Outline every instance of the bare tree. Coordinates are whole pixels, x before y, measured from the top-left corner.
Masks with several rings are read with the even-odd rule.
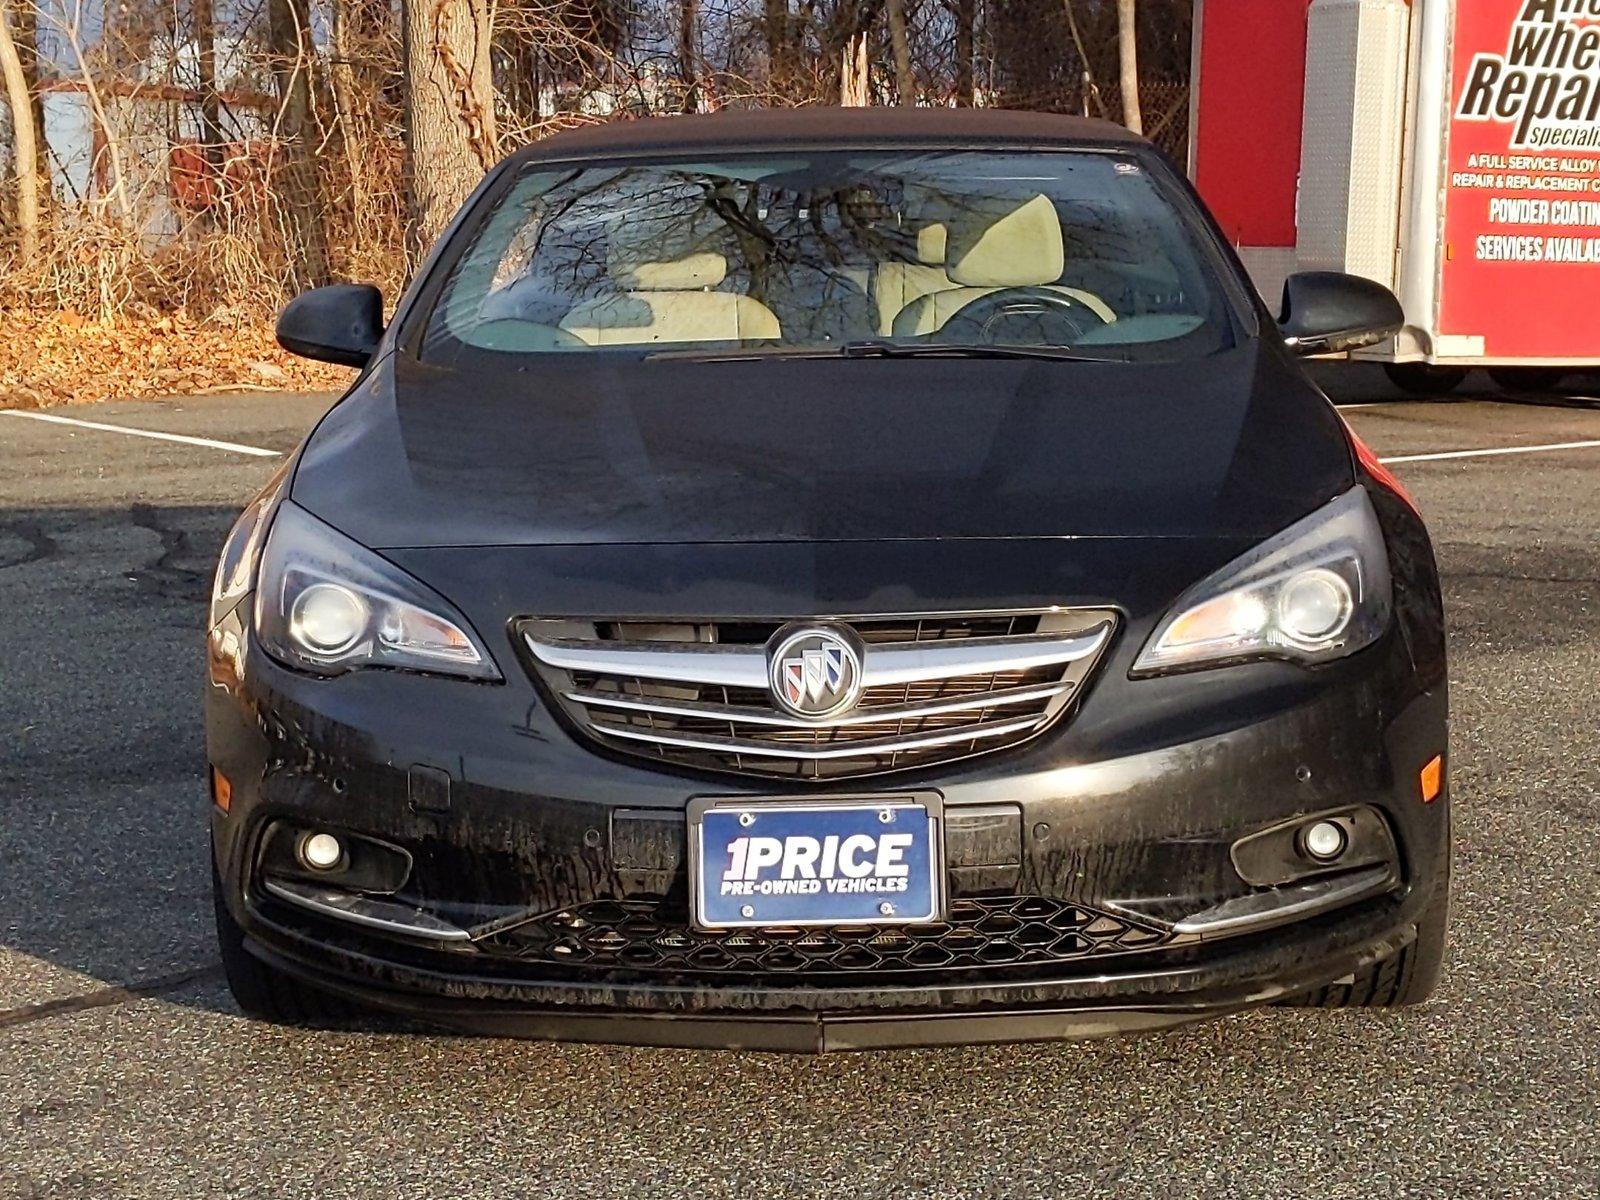
[[[72,61],[77,63],[80,82],[95,125],[104,144],[93,152],[94,170],[98,175],[102,151],[110,179],[110,200],[115,202],[118,213],[125,220],[133,215],[133,204],[124,167],[122,144],[108,112],[101,87],[91,66],[91,61],[85,47],[81,4],[75,4],[70,11],[57,14],[59,32],[66,38]]]
[[[904,0],[884,0],[894,60],[899,104],[905,106],[914,105],[917,97],[915,77],[912,68],[904,4]]]
[[[1086,104],[1085,111],[1087,115],[1087,102],[1092,101],[1100,117],[1106,117],[1106,109],[1077,18],[1072,0],[1064,0],[1067,23],[1078,58],[1081,63]]]
[[[765,43],[769,92],[775,96],[785,91],[793,81],[792,44],[792,28],[788,0],[762,0],[762,30]]]
[[[331,280],[322,189],[317,169],[311,78],[316,59],[311,26],[309,0],[268,0],[269,35],[272,49],[272,69],[279,105],[276,124],[284,145],[281,181],[284,227],[292,287],[297,290],[323,285]]]
[[[213,0],[192,0],[192,31],[196,46],[198,90],[200,94],[202,154],[214,179],[219,172],[222,164],[222,137],[219,100],[217,88]]]
[[[0,2],[0,71],[4,75],[13,127],[14,157],[18,184],[17,221],[20,248],[23,260],[31,263],[39,252],[39,216],[37,152],[32,104],[21,59],[11,31],[11,18],[8,4]]]
[[[679,20],[678,39],[679,71],[684,87],[683,110],[688,113],[698,110],[698,58],[696,34],[698,21],[698,0],[679,0]]]
[[[978,0],[952,0],[951,10],[955,25],[954,100],[959,107],[974,107],[976,98],[975,91],[974,58],[976,51],[976,33]]]
[[[249,321],[263,316],[290,291],[335,278],[365,278],[395,290],[501,152],[561,129],[673,110],[874,103],[984,105],[1125,117],[1117,95],[1129,103],[1127,118],[1181,160],[1186,129],[1191,0],[479,0],[75,0],[0,0],[22,76],[35,147],[36,269],[0,275],[0,301],[112,314],[131,308]],[[90,127],[88,187],[70,191],[83,172],[45,173],[34,45],[63,73]],[[205,156],[200,187],[177,173],[194,171],[192,117],[199,117]],[[3,184],[6,235],[14,242],[15,183]],[[0,113],[19,91],[1,75]],[[1137,63],[1129,23],[1138,8]]]
[[[1124,123],[1133,133],[1143,133],[1143,125],[1139,97],[1139,72],[1137,60],[1137,45],[1136,0],[1118,0],[1118,39],[1121,74],[1121,92]]]
[[[498,155],[495,138],[491,66],[491,15],[488,0],[403,0],[403,21],[408,193],[407,248],[409,262],[417,264]]]
[[[871,105],[867,33],[863,31],[848,39],[843,50],[840,79],[840,105],[844,107],[865,107]]]
[[[329,67],[330,85],[339,143],[343,150],[346,170],[353,190],[359,186],[359,168],[355,158],[354,114],[355,104],[353,95],[355,86],[351,58],[350,16],[348,0],[332,0],[330,7],[329,50],[332,58]],[[210,0],[196,0],[206,3]]]
[[[41,76],[39,67],[38,42],[40,13],[37,0],[15,0],[12,4],[12,36],[22,67],[25,81],[29,90],[34,124],[41,204],[47,204],[50,174],[49,155],[43,134],[44,124],[44,99],[39,87]],[[0,0],[0,7],[4,7],[4,0]]]

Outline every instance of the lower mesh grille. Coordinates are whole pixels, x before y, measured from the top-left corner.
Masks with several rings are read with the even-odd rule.
[[[718,975],[768,975],[957,970],[1054,964],[1157,948],[1170,940],[1170,933],[1108,913],[1050,898],[1015,896],[952,901],[948,922],[904,928],[845,927],[772,930],[701,931],[688,926],[677,907],[660,900],[597,901],[553,912],[478,941],[479,950],[524,961],[630,971]]]

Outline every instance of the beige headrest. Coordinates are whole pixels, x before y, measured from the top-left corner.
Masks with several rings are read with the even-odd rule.
[[[620,287],[632,291],[684,291],[714,288],[723,281],[727,272],[727,261],[724,255],[711,251],[699,251],[674,260],[633,262],[621,261],[619,256],[614,253],[608,265],[610,274]]]
[[[1014,287],[1053,284],[1064,270],[1064,244],[1059,218],[1049,197],[1041,193],[1023,204],[996,209],[993,203],[964,209],[948,222],[948,276],[957,284],[974,287]]]
[[[942,264],[946,261],[947,245],[947,230],[943,223],[933,223],[924,226],[917,232],[916,255],[919,262],[932,265]]]

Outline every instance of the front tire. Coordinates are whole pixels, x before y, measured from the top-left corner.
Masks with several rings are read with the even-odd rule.
[[[1449,922],[1448,883],[1442,893],[1419,919],[1416,939],[1397,953],[1356,973],[1351,980],[1317,988],[1282,1002],[1285,1006],[1321,1008],[1407,1007],[1423,1003],[1432,996],[1441,977]]]
[[[1447,394],[1464,382],[1469,372],[1467,368],[1442,366],[1422,362],[1384,363],[1385,372],[1392,383],[1401,390],[1413,395],[1436,396]]]
[[[348,1001],[310,988],[258,959],[245,948],[243,931],[227,907],[217,869],[213,861],[212,884],[215,920],[220,956],[229,988],[237,1004],[247,1017],[275,1024],[302,1027],[324,1027],[350,1024],[362,1015],[362,1010]]]

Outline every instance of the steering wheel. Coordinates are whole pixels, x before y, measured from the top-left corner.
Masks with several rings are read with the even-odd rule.
[[[944,324],[940,332],[947,338],[979,344],[1046,345],[1072,344],[1092,330],[1108,323],[1100,314],[1076,297],[1044,286],[1025,286],[1004,289],[978,297],[958,309]]]

